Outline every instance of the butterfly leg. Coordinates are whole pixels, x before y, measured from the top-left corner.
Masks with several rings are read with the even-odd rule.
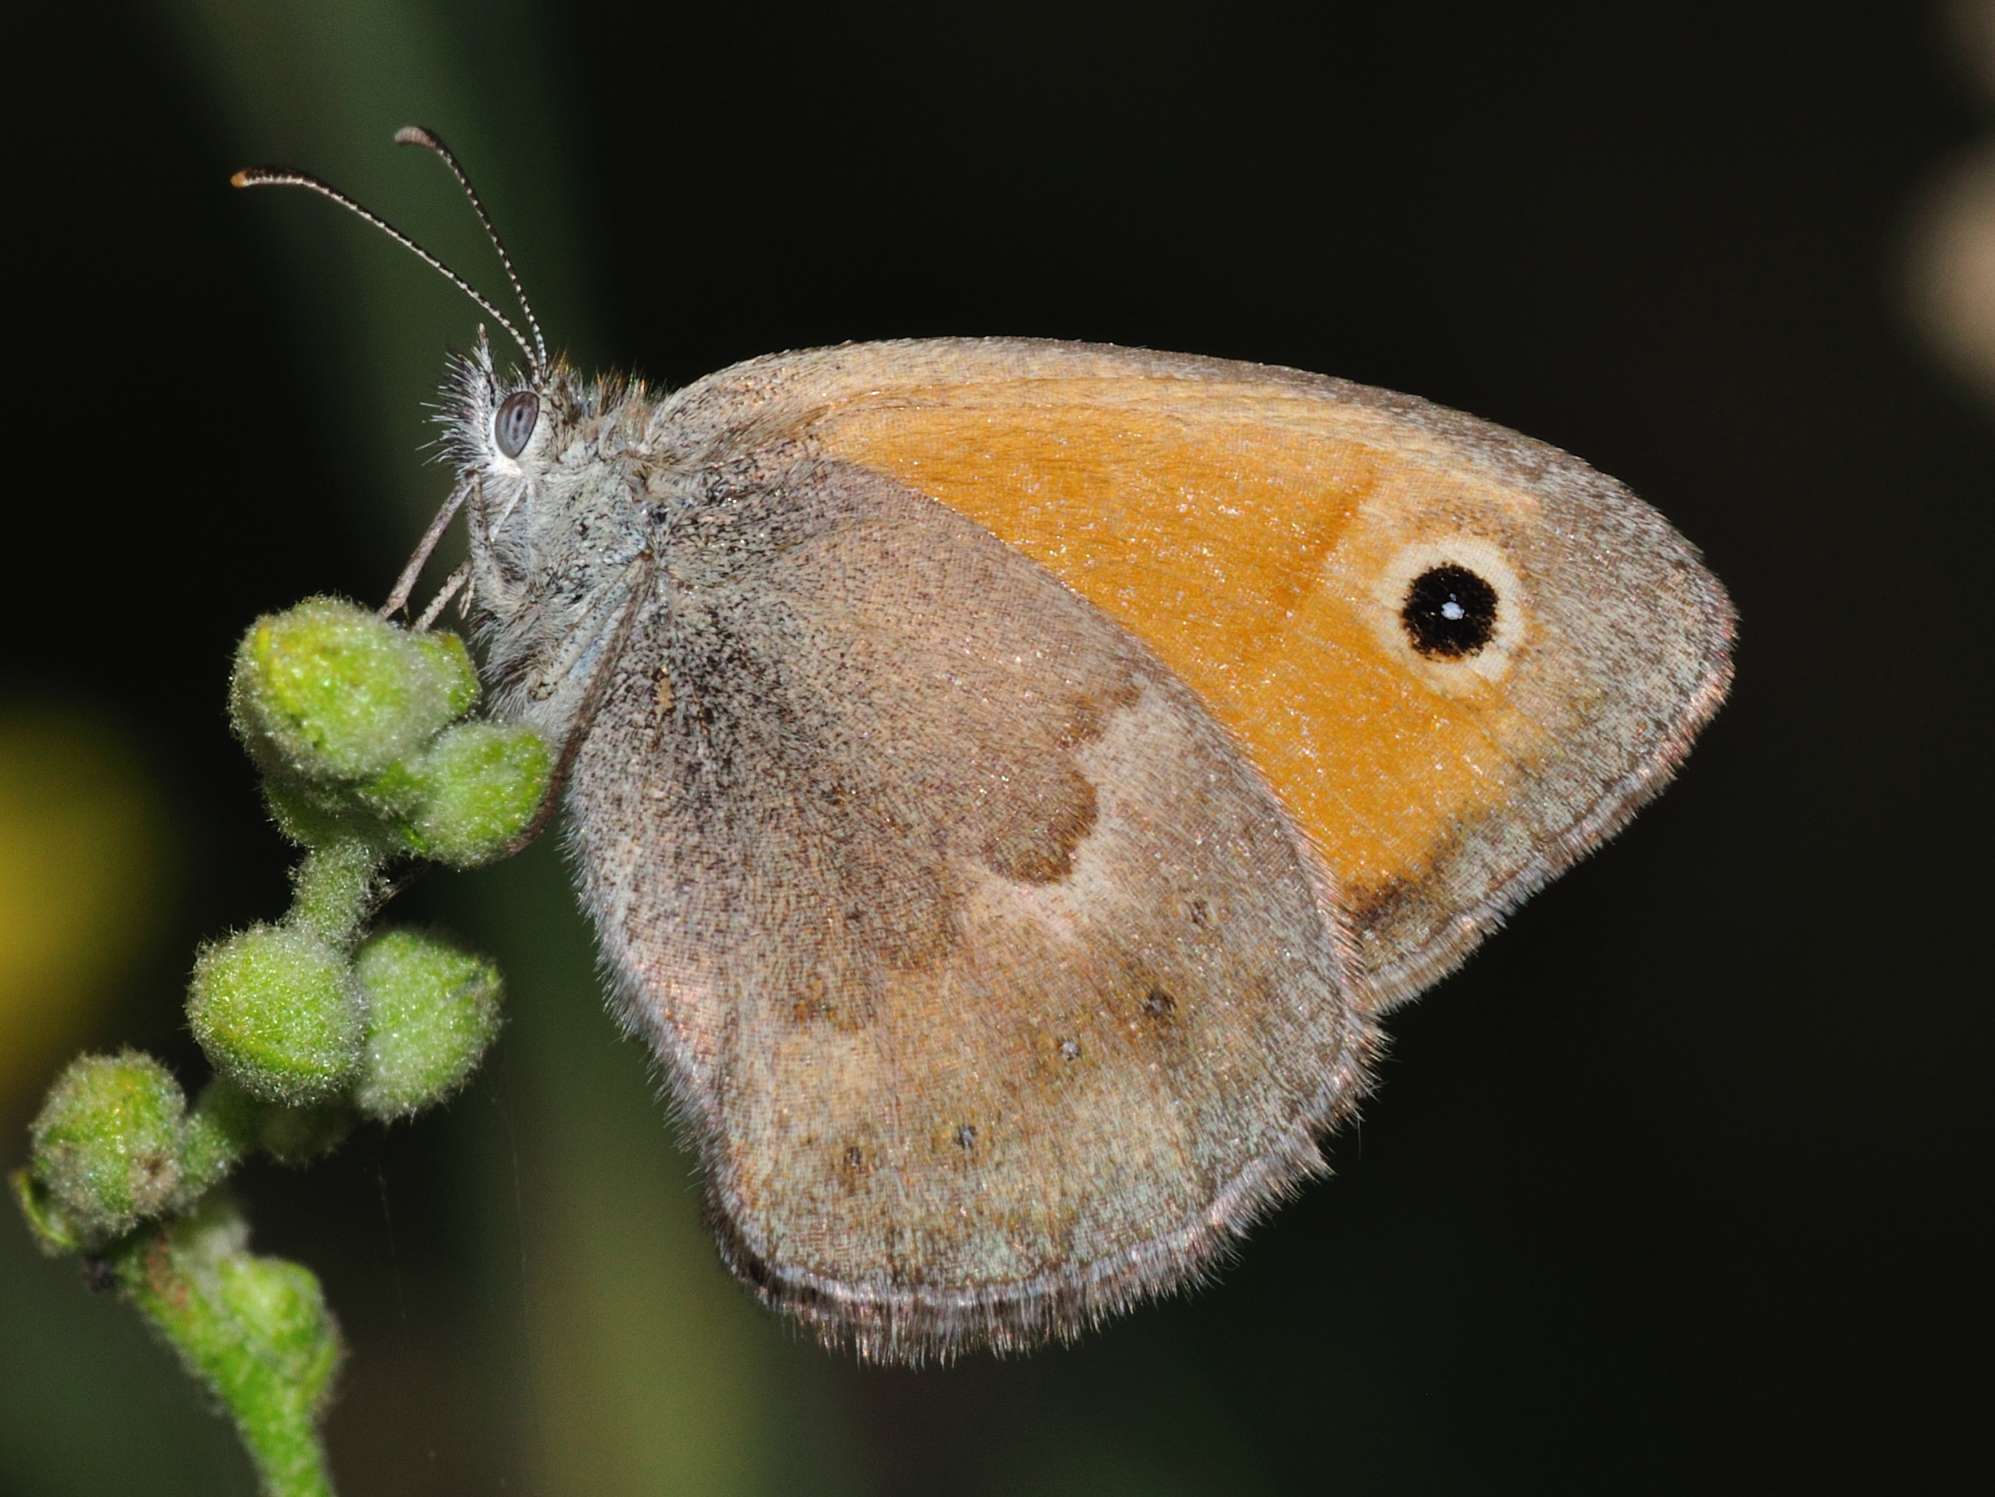
[[[471,491],[472,483],[467,480],[459,482],[431,522],[392,588],[388,598],[379,611],[380,618],[389,618],[405,607],[423,568]],[[435,616],[430,612],[425,619]],[[428,627],[426,622],[418,627]]]

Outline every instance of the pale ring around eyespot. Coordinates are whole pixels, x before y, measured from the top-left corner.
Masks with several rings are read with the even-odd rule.
[[[1524,589],[1499,544],[1484,535],[1460,532],[1426,536],[1402,546],[1377,576],[1370,598],[1375,607],[1369,622],[1387,652],[1407,662],[1431,688],[1454,695],[1500,680],[1507,674],[1529,629],[1529,608]],[[1489,586],[1496,595],[1494,626],[1488,641],[1476,651],[1453,658],[1424,655],[1411,643],[1403,617],[1411,589],[1424,573],[1450,566],[1469,570]]]

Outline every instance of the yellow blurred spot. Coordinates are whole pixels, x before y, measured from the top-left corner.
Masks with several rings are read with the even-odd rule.
[[[109,724],[72,708],[10,706],[0,714],[0,1105],[45,1084],[91,1013],[117,996],[111,987],[158,926],[165,809],[138,756]]]

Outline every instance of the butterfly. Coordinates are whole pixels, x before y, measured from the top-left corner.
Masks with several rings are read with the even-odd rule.
[[[1421,400],[1288,369],[1116,347],[1002,338],[872,343],[755,358],[672,392],[581,374],[549,353],[502,243],[456,160],[431,131],[403,130],[457,175],[499,253],[530,334],[409,238],[316,179],[277,169],[238,173],[237,185],[303,185],[361,214],[455,281],[521,348],[523,367],[502,371],[485,337],[452,364],[443,407],[458,483],[390,599],[404,604],[433,545],[462,510],[470,556],[420,622],[459,590],[480,626],[496,711],[559,744],[568,842],[623,1026],[651,1047],[699,1151],[722,1259],[761,1299],[863,1357],[900,1363],[1060,1339],[1197,1277],[1261,1214],[1324,1166],[1319,1143],[1365,1096],[1385,1014],[1455,967],[1518,902],[1612,834],[1665,783],[1728,690],[1735,612],[1695,549],[1625,487],[1551,446]]]

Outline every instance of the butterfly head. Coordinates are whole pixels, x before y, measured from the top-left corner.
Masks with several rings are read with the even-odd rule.
[[[648,401],[641,385],[620,380],[585,378],[559,357],[538,368],[501,373],[482,329],[475,349],[452,359],[439,406],[445,449],[469,495],[469,534],[474,560],[487,560],[522,581],[591,535],[633,531],[637,525]]]

